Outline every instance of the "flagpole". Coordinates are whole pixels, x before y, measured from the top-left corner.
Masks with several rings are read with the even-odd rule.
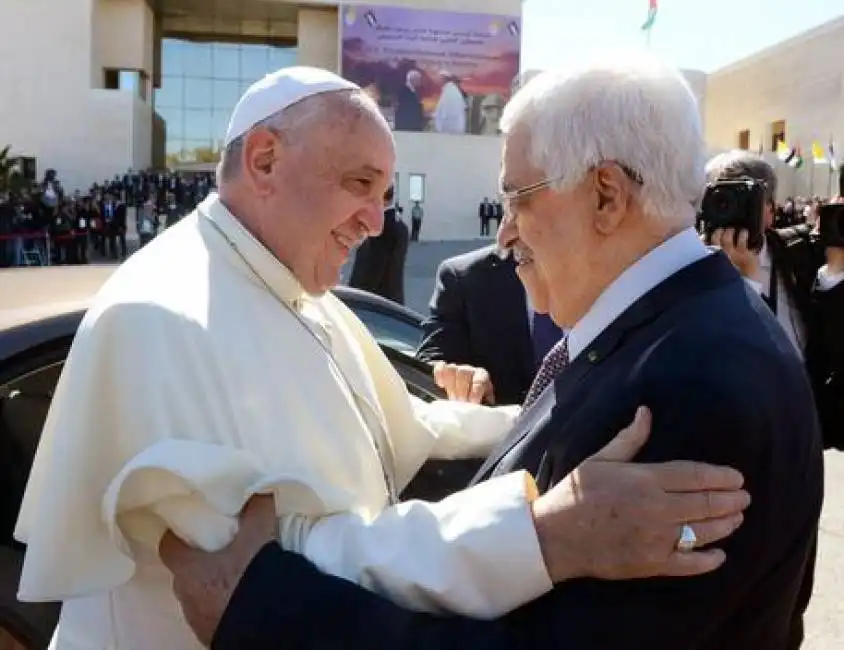
[[[812,162],[810,176],[809,191],[809,195],[810,199],[813,196],[814,180],[816,169],[816,164],[814,158],[814,154],[812,157]]]
[[[833,170],[834,163],[834,152],[830,150],[832,148],[833,138],[833,134],[831,134],[828,142],[829,169],[828,177],[828,181],[827,198],[830,199],[832,198]]]

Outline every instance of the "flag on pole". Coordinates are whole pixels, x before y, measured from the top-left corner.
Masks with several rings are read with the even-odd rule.
[[[798,169],[802,167],[804,163],[804,161],[799,145],[793,151],[793,156],[786,162],[789,166],[795,169]]]
[[[826,165],[830,163],[830,161],[827,157],[824,149],[819,142],[815,141],[812,144],[812,153],[813,163],[816,165]]]
[[[839,161],[836,159],[834,145],[831,138],[828,147],[829,164],[832,171],[839,171]]]
[[[795,154],[795,150],[787,144],[784,140],[780,140],[777,145],[776,154],[778,159],[784,163],[788,164],[791,161]]]
[[[658,8],[658,0],[649,0],[649,5],[648,12],[646,20],[642,26],[640,30],[650,32],[655,22],[657,16]]]

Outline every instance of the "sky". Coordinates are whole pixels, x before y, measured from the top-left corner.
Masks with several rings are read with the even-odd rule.
[[[659,0],[658,16],[652,32],[650,47],[653,53],[676,67],[711,72],[844,14],[844,0]],[[523,9],[522,69],[563,69],[580,54],[608,48],[619,49],[646,47],[645,37],[640,28],[647,15],[649,0],[526,0]]]

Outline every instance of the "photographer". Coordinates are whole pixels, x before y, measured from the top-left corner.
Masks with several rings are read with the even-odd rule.
[[[709,243],[722,248],[739,271],[762,296],[803,358],[813,386],[823,431],[825,448],[844,449],[844,345],[841,334],[844,329],[844,242],[840,238],[819,236],[807,224],[778,229],[773,228],[777,179],[773,168],[760,157],[746,151],[733,151],[715,156],[706,167],[709,184],[727,180],[750,179],[762,185],[764,193],[761,234],[758,238],[741,226],[741,214],[731,228],[728,219],[716,224],[711,219],[707,230]],[[822,208],[830,226],[835,216]]]

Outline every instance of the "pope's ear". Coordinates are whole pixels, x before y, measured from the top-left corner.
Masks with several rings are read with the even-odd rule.
[[[278,139],[266,129],[255,129],[246,136],[242,149],[242,171],[255,191],[261,196],[271,191],[276,162],[279,158],[277,148],[279,144]]]

